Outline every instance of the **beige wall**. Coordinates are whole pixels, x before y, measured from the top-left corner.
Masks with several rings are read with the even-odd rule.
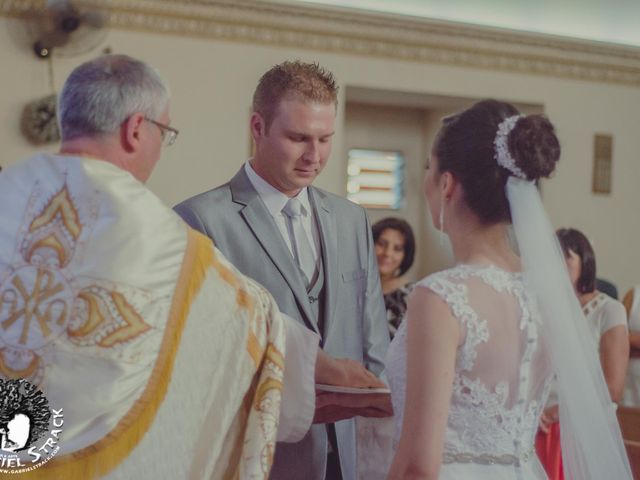
[[[186,37],[113,30],[104,43],[117,52],[130,54],[156,65],[171,84],[173,93],[172,122],[181,131],[179,141],[164,153],[164,157],[148,184],[168,205],[225,181],[239,168],[249,151],[247,121],[252,90],[260,74],[270,66],[285,59],[296,58],[319,61],[335,73],[342,88],[333,155],[317,185],[342,195],[345,190],[345,87],[356,86],[404,92],[478,98],[489,97],[542,105],[557,127],[563,146],[562,161],[555,178],[544,185],[544,200],[555,226],[576,226],[587,233],[595,243],[601,275],[613,280],[623,290],[640,281],[640,250],[636,245],[640,230],[637,212],[640,202],[637,186],[640,180],[640,116],[640,88],[628,86],[494,71],[271,46],[261,46]],[[0,143],[3,147],[2,166],[9,165],[35,151],[20,135],[18,126],[21,109],[25,103],[48,93],[47,66],[12,41],[6,27],[10,20],[0,17],[0,60],[3,88],[0,92]],[[614,135],[613,195],[596,197],[590,192],[593,133],[609,133]],[[58,89],[71,69],[91,54],[76,58],[54,60],[54,70]],[[427,122],[436,120],[426,114]],[[430,266],[442,266],[440,260]]]
[[[401,108],[347,103],[346,107],[343,158],[347,158],[348,150],[352,148],[367,148],[383,150],[400,151],[405,159],[405,190],[406,198],[405,205],[399,210],[377,209],[368,211],[372,223],[388,216],[397,216],[405,219],[413,228],[416,239],[416,255],[413,267],[409,271],[407,276],[411,281],[421,278],[427,270],[424,266],[426,247],[429,241],[423,220],[426,214],[426,206],[423,200],[422,187],[423,168],[427,152],[424,141],[423,128],[425,113],[420,109]]]

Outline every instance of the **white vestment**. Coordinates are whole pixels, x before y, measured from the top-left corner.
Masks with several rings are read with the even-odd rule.
[[[53,408],[64,408],[64,425],[58,456],[25,478],[201,478],[267,478],[277,440],[297,441],[309,428],[314,410],[314,374],[318,340],[312,333],[283,320],[269,292],[237,271],[206,238],[191,229],[133,176],[109,163],[93,159],[41,154],[6,169],[0,176],[0,206],[3,210],[0,228],[0,375],[27,379],[42,390]],[[281,408],[281,398],[295,400]],[[280,417],[284,422],[276,438]]]

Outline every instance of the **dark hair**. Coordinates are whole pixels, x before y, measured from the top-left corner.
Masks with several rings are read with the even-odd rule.
[[[489,224],[512,220],[505,192],[506,182],[511,173],[505,168],[496,163],[494,142],[500,123],[507,118],[519,114],[518,110],[509,103],[492,100],[483,100],[464,111],[443,119],[441,129],[437,135],[433,151],[437,158],[440,172],[450,171],[463,187],[465,200],[470,209],[476,213],[482,223]],[[507,143],[509,152],[516,164],[525,174],[529,181],[549,177],[554,170],[560,155],[560,145],[551,122],[544,115],[528,115],[520,118],[508,135]]]
[[[576,288],[579,293],[589,293],[595,291],[596,273],[596,262],[594,250],[586,236],[578,230],[570,228],[563,228],[557,230],[556,234],[562,248],[565,257],[569,257],[569,249],[580,257],[581,265],[581,272],[577,282]]]
[[[395,217],[387,217],[376,222],[372,227],[372,231],[374,243],[378,241],[378,239],[383,232],[388,229],[395,230],[402,234],[404,241],[403,249],[404,253],[403,259],[399,267],[399,275],[403,275],[410,268],[413,263],[415,254],[415,238],[411,226],[403,219]]]
[[[267,132],[271,124],[280,101],[290,97],[305,101],[326,104],[332,103],[337,106],[337,94],[338,90],[333,74],[316,63],[307,63],[297,60],[295,61],[287,61],[274,66],[261,77],[253,96],[253,111],[258,113],[263,117]]]

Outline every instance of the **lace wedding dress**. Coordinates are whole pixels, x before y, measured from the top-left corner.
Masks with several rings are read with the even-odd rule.
[[[540,315],[523,282],[521,274],[506,272],[494,266],[460,265],[427,277],[416,284],[415,288],[426,287],[433,291],[449,306],[463,333],[462,339],[457,351],[453,389],[444,443],[444,451],[440,480],[460,480],[543,479],[547,478],[535,455],[534,440],[538,425],[538,419],[548,394],[551,372],[544,345],[539,338]],[[406,385],[406,322],[403,322],[390,346],[387,359],[387,371],[396,419],[396,435],[394,445],[398,441],[403,421]]]

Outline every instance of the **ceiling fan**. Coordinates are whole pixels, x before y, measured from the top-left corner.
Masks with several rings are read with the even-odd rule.
[[[106,35],[107,14],[90,6],[83,5],[81,0],[74,2],[70,0],[47,0],[43,7],[33,10],[22,19],[33,51],[40,58],[46,58],[53,54],[64,56],[73,56],[90,51],[102,42]]]
[[[89,52],[102,43],[107,33],[108,16],[105,12],[97,9],[82,0],[47,0],[38,3],[31,9],[25,11],[15,25],[14,36],[24,48],[28,48],[37,58],[49,60],[49,78],[52,92],[54,92],[53,69],[51,62],[53,57],[71,57]],[[60,137],[56,117],[56,105],[57,95],[53,93],[42,98],[29,102],[25,107],[22,114],[21,127],[23,133],[31,143],[38,145],[57,141]]]

